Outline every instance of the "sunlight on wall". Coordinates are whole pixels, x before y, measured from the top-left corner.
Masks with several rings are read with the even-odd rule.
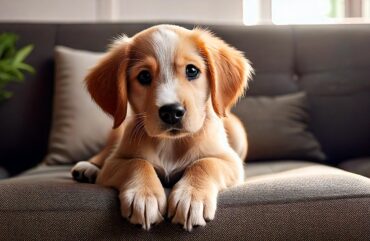
[[[293,1],[291,0],[272,0],[272,22],[275,24],[313,24],[328,23],[335,22],[336,18],[344,18],[344,0],[298,0]]]
[[[362,13],[365,18],[370,18],[370,0],[363,0],[363,7],[362,11],[363,9]]]
[[[243,3],[243,21],[245,25],[254,25],[259,24],[261,19],[260,12],[260,1],[258,0],[244,0]]]

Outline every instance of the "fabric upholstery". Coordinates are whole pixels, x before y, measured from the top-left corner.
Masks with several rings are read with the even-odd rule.
[[[136,226],[129,223],[120,216],[118,195],[114,190],[91,184],[78,184],[73,181],[69,172],[71,166],[41,166],[18,177],[0,182],[0,236],[1,240],[136,240],[286,240],[326,240],[366,240],[370,234],[370,208],[370,179],[329,167],[307,162],[289,161],[281,162],[251,163],[246,165],[247,177],[244,185],[220,193],[216,218],[203,228],[197,228],[191,233],[184,232],[178,225],[169,224],[168,220],[147,232]]]
[[[69,48],[58,46],[55,51],[56,69],[53,115],[53,122],[50,137],[48,153],[44,161],[49,164],[61,164],[72,163],[83,160],[86,160],[101,150],[107,140],[108,134],[112,127],[112,121],[92,100],[85,87],[84,78],[88,70],[94,66],[102,56],[102,54],[92,52],[76,50]]]
[[[339,165],[339,167],[347,171],[351,172],[368,177],[370,178],[370,158],[368,157],[366,158],[359,158],[347,160],[343,162]]]
[[[286,159],[309,160],[323,161],[325,157],[317,140],[309,130],[309,109],[306,96],[303,92],[301,93],[272,97],[247,97],[240,101],[237,105],[234,112],[242,121],[247,129],[248,143],[248,151],[247,160],[273,160]]]

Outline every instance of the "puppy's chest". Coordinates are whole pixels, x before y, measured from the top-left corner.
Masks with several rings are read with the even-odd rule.
[[[190,150],[184,150],[183,146],[179,145],[179,144],[172,141],[163,141],[158,144],[155,150],[156,155],[151,161],[156,170],[158,176],[165,187],[169,187],[176,183],[181,177],[186,167],[191,164],[194,160],[194,156]]]

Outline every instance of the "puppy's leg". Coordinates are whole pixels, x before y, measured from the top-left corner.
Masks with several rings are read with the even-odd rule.
[[[97,154],[91,158],[87,161],[80,161],[72,168],[71,173],[74,179],[79,182],[95,183],[96,178],[98,173],[100,169],[104,164],[105,161],[113,151],[116,147],[122,136],[123,130],[122,126],[118,128],[111,131],[108,138],[106,146]]]
[[[116,188],[119,192],[119,197],[121,205],[121,210],[122,216],[126,217],[132,224],[140,224],[145,230],[149,230],[152,224],[161,222],[166,211],[166,197],[164,189],[156,173],[154,168],[148,161],[141,159],[113,159],[109,158],[99,174],[96,182],[105,186]]]
[[[238,158],[236,153],[218,158],[204,158],[197,161],[186,169],[184,175],[174,187],[169,197],[168,204],[168,215],[172,220],[173,223],[178,223],[182,224],[184,229],[191,231],[193,227],[198,225],[203,226],[205,225],[207,220],[211,220],[214,218],[217,204],[217,196],[219,191],[225,188],[241,183],[244,175],[241,160]]]

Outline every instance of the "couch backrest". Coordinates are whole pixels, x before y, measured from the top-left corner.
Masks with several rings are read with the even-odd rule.
[[[217,35],[244,52],[251,61],[256,71],[254,79],[251,83],[248,95],[279,95],[303,90],[307,92],[311,106],[312,128],[332,164],[348,158],[370,155],[370,25],[325,25],[323,26],[207,26]],[[0,32],[14,32],[20,35],[19,45],[34,43],[35,49],[27,61],[38,70],[35,76],[28,75],[24,84],[16,84],[9,86],[15,93],[13,98],[0,104],[0,163],[14,173],[34,165],[41,161],[46,152],[51,121],[54,70],[53,61],[53,48],[57,45],[61,45],[94,51],[104,51],[114,36],[124,32],[130,36],[154,24],[133,23],[65,24],[0,23]],[[192,29],[191,24],[179,24]]]

